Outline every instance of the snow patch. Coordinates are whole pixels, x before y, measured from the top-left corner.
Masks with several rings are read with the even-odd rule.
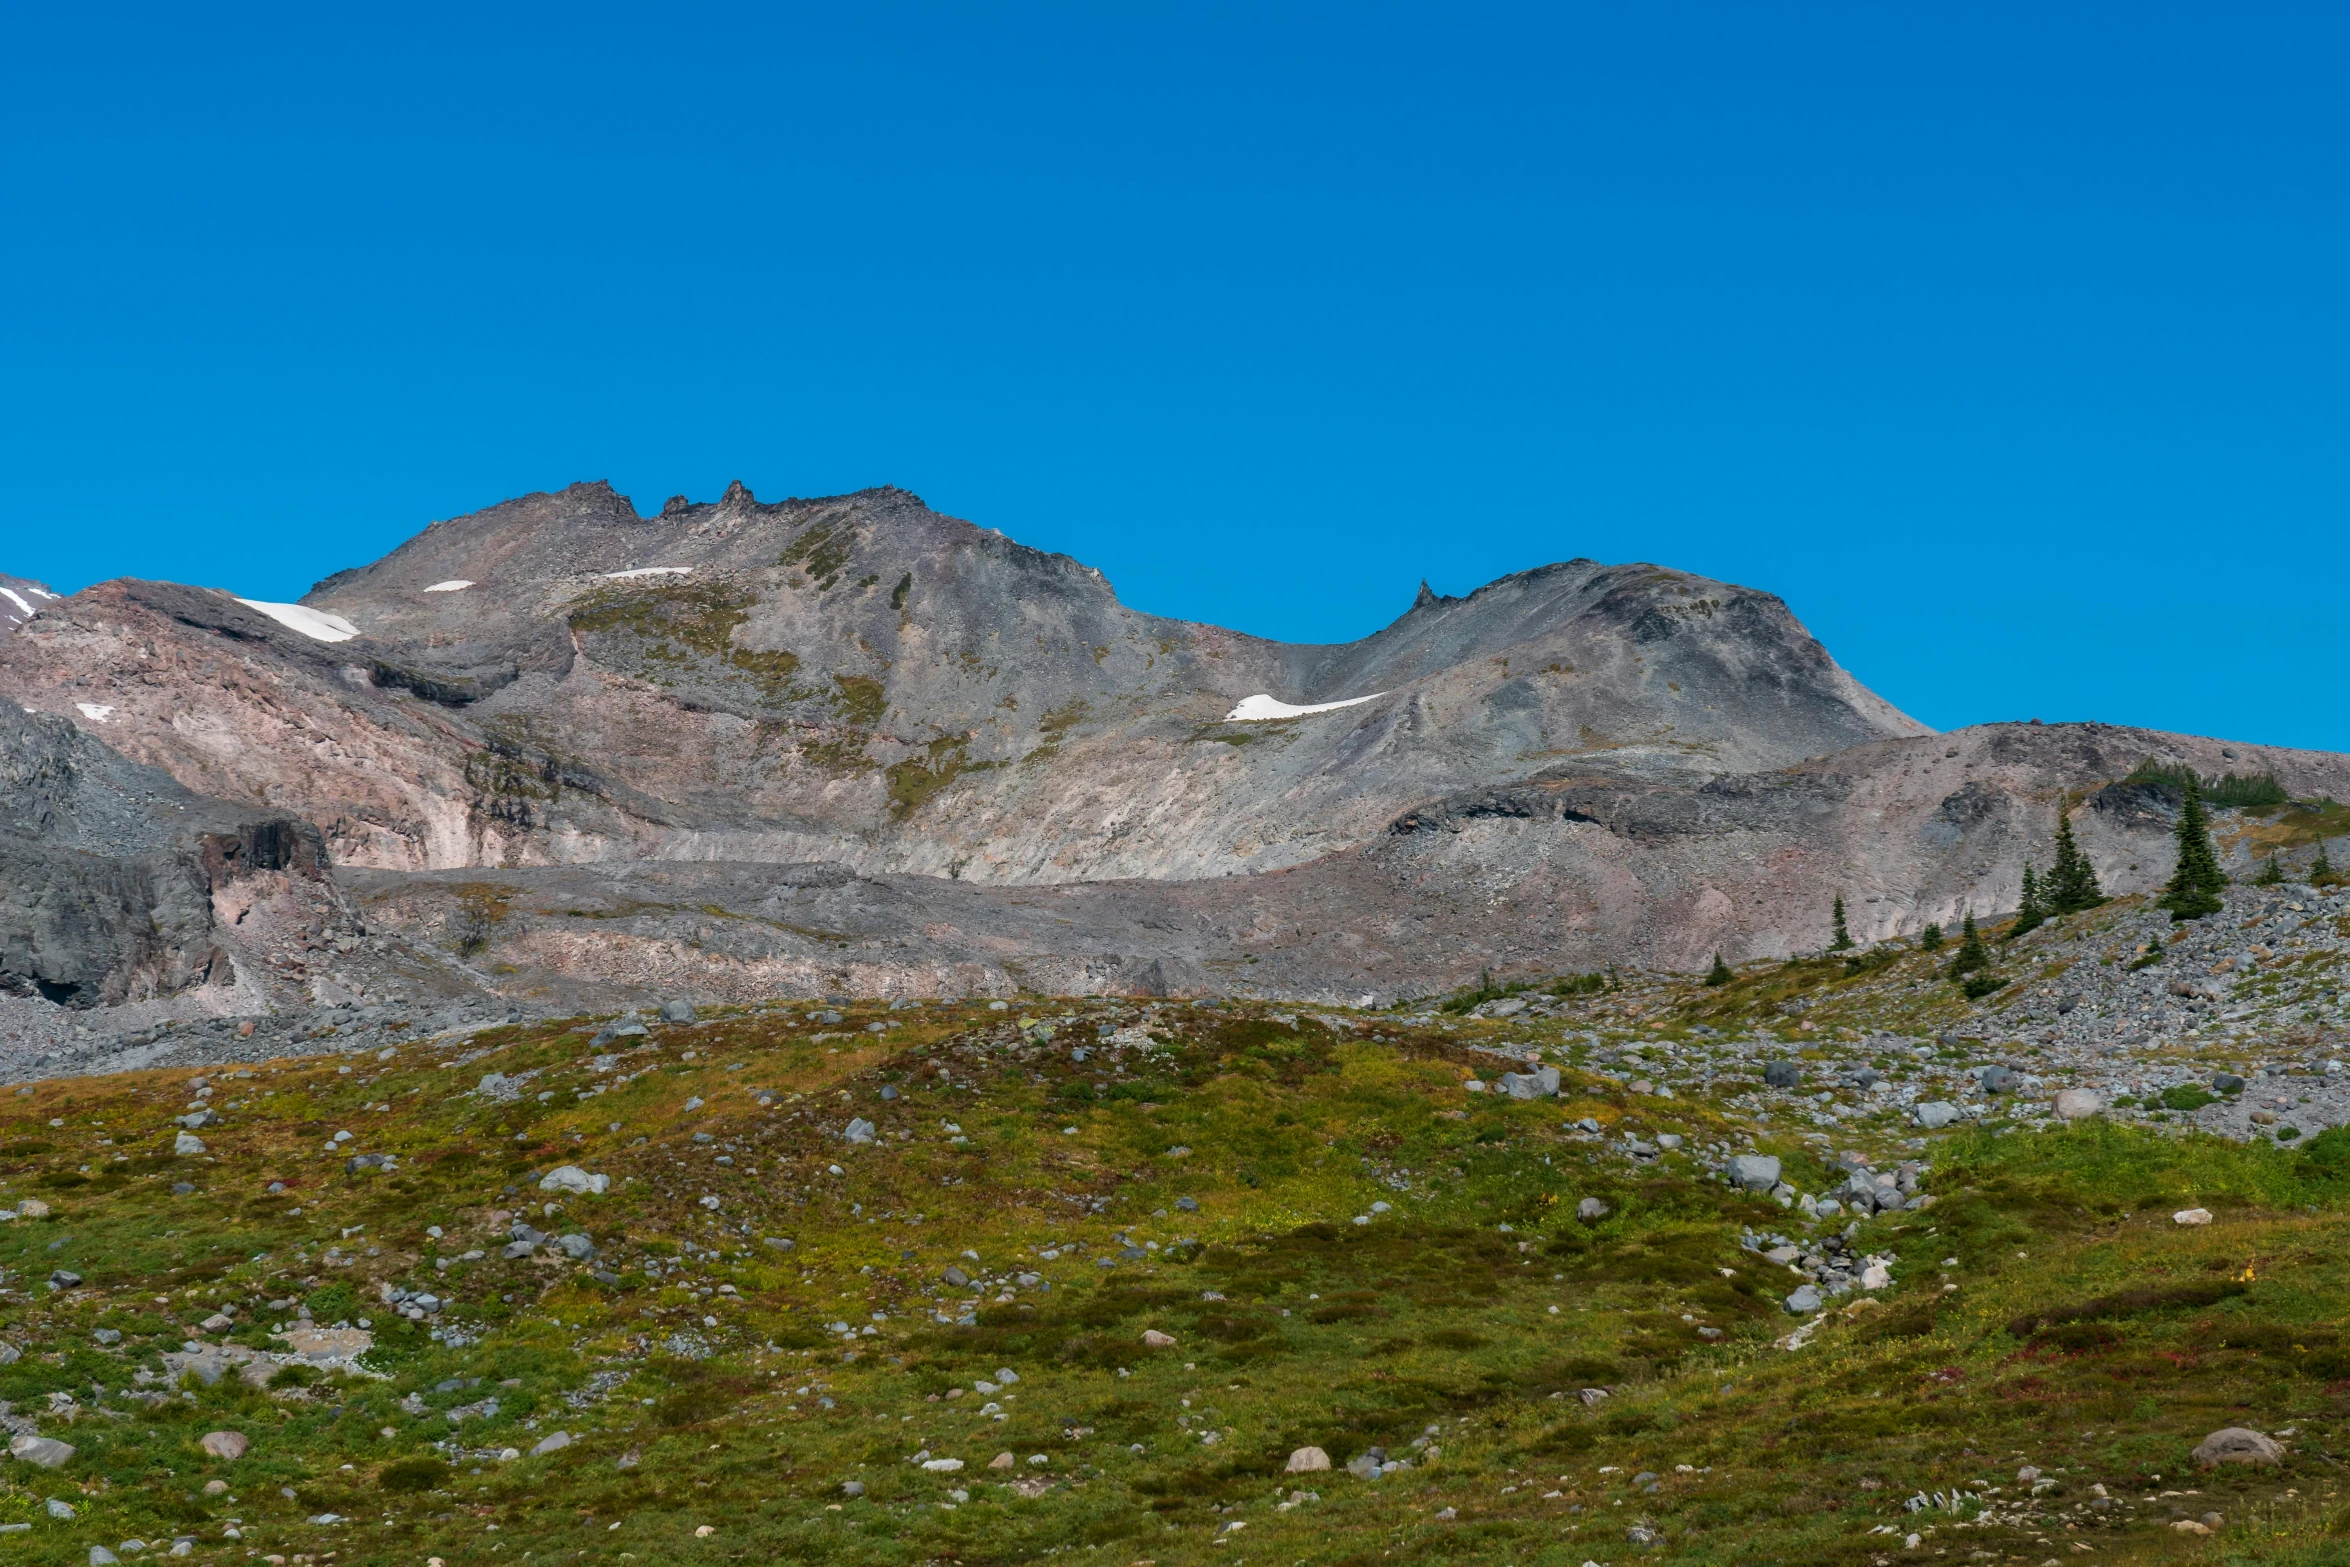
[[[451,579],[427,586],[422,591],[428,593],[460,592],[476,584],[471,579]]]
[[[1252,695],[1237,705],[1227,716],[1227,721],[1260,721],[1286,719],[1351,707],[1374,700],[1388,693],[1381,692],[1357,698],[1319,704],[1295,705],[1284,703],[1267,694]]]
[[[662,575],[681,575],[688,574],[695,568],[688,566],[653,566],[602,574],[608,580],[628,579]]]
[[[105,723],[116,710],[112,705],[78,702],[75,707],[92,722]]]
[[[239,597],[236,601],[268,616],[283,625],[315,640],[332,643],[351,640],[360,635],[358,628],[344,618],[303,605],[257,601]]]
[[[37,612],[32,604],[14,591],[0,586],[0,596],[4,596],[16,605],[19,610],[28,618],[34,616]]]

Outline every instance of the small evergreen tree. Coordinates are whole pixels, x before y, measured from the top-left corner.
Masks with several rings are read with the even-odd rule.
[[[2092,864],[2078,846],[2067,815],[2060,809],[2052,869],[2041,885],[2042,901],[2046,912],[2051,915],[2073,914],[2098,906],[2106,901]]]
[[[1991,955],[1981,939],[1970,907],[1966,911],[1963,919],[1960,946],[1952,961],[1949,971],[1951,979],[1959,979],[1990,966],[1992,962]]]
[[[1944,933],[1938,922],[1929,922],[1920,931],[1919,944],[1921,951],[1932,952],[1938,950],[1944,940]]]
[[[2043,884],[2037,879],[2034,867],[2028,862],[2024,865],[2021,895],[2017,915],[2008,935],[2009,941],[2018,938],[2043,924],[2048,914],[2043,905]]]
[[[1849,951],[1855,945],[1848,931],[1844,901],[1839,893],[1834,897],[1832,914],[1833,926],[1833,936],[1827,950],[1831,952]]]
[[[1730,983],[1735,977],[1734,973],[1726,964],[1720,951],[1718,949],[1714,956],[1713,964],[1705,979],[1705,983],[1709,986],[1718,987]]]
[[[2255,877],[2253,885],[2266,887],[2281,885],[2287,880],[2276,853],[2273,850],[2266,860],[2260,873]]]
[[[2334,874],[2334,868],[2331,864],[2323,837],[2318,842],[2317,851],[2310,870],[2310,881],[2315,883]]]
[[[2208,821],[2198,782],[2190,775],[2184,785],[2182,810],[2175,833],[2178,861],[2160,904],[2171,912],[2174,922],[2191,921],[2222,909],[2221,891],[2228,883],[2209,838]]]

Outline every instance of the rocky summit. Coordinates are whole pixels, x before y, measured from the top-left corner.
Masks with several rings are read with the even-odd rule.
[[[1865,944],[2016,907],[2022,872],[2065,814],[2109,892],[2143,892],[2164,876],[2177,792],[2131,780],[2147,763],[2273,779],[2290,801],[2350,794],[2350,759],[2094,724],[1997,723],[1938,736],[1860,686],[1771,595],[1659,567],[1572,561],[1510,575],[1459,599],[1421,590],[1393,625],[1350,645],[1294,646],[1128,610],[1097,570],[932,511],[903,490],[763,503],[738,483],[713,503],[673,498],[651,517],[603,484],[579,484],[433,525],[376,563],[335,574],[293,605],[216,588],[118,579],[60,600],[24,588],[0,644],[0,690],[197,798],[273,815],[312,846],[313,908],[272,896],[264,925],[212,894],[215,964],[141,957],[91,923],[1,938],[8,984],[84,1005],[235,984],[245,1011],[340,1005],[556,1009],[671,996],[1153,994],[1382,1002],[1500,977],[1782,958],[1824,946],[1836,896]],[[2241,871],[2269,849],[2314,853],[2315,828],[2228,815],[2220,848]]]

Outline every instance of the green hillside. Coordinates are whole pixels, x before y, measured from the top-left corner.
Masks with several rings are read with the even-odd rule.
[[[1733,986],[1584,991],[1539,1022],[1032,998],[1014,1008],[774,1005],[596,1041],[598,1020],[220,1071],[49,1082],[0,1100],[0,1202],[32,1206],[0,1230],[8,1419],[75,1450],[60,1466],[6,1465],[0,1548],[24,1563],[81,1563],[130,1541],[208,1561],[1070,1563],[2165,1561],[2350,1562],[2337,1537],[2350,1374],[2350,1150],[2340,1132],[2281,1148],[2102,1122],[2012,1133],[1998,1114],[1926,1140],[1893,1114],[1854,1115],[1832,1140],[1753,1110],[1754,1076],[1707,1032],[1768,988],[1753,974]],[[1846,1178],[1832,1154],[1923,1163],[1923,1206],[1815,1222],[1716,1173],[1745,1151],[1778,1155],[1786,1183],[1816,1197]],[[1799,1319],[1782,1302],[1804,1279],[1756,1251],[1781,1236],[1818,1255],[1830,1235],[1893,1277]],[[2198,1470],[2189,1449],[2229,1425],[2276,1435],[2283,1463]],[[1464,1090],[1509,1068],[1500,1041],[1565,1065],[1558,1099]],[[1670,1098],[1596,1057],[1628,1039],[1682,1048]],[[1803,1043],[1821,1072],[1874,1048],[1841,1035]],[[602,1194],[541,1188],[563,1166],[607,1178]],[[1375,1447],[1402,1467],[1365,1479],[1345,1467]],[[242,1458],[207,1456],[210,1432],[247,1436]],[[202,1152],[172,1151],[196,1105]],[[1331,1469],[1285,1472],[1309,1446]]]

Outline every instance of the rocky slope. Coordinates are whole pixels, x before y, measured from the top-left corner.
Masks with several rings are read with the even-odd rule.
[[[604,485],[578,485],[434,525],[376,564],[331,576],[299,605],[256,603],[216,589],[122,579],[55,601],[0,642],[0,690],[200,793],[311,822],[340,876],[338,911],[313,910],[261,939],[249,978],[281,1006],[441,1007],[469,995],[532,1008],[781,994],[1244,993],[1356,1002],[1430,993],[1496,974],[1705,965],[1817,949],[1839,891],[1864,942],[2008,908],[2065,810],[2110,891],[2144,890],[2168,871],[2172,798],[2126,779],[2145,759],[2276,777],[2297,800],[2350,795],[2350,759],[2097,725],[1996,724],[1935,736],[1858,685],[1772,596],[1659,568],[1575,561],[1508,576],[1462,599],[1422,594],[1394,625],[1351,645],[1291,646],[1127,610],[1097,571],[931,511],[900,490],[761,504],[738,484],[711,505],[676,499],[648,519]],[[2350,826],[2316,807],[2222,816],[2223,846],[2239,866]],[[107,992],[126,995],[191,982],[185,961]]]

